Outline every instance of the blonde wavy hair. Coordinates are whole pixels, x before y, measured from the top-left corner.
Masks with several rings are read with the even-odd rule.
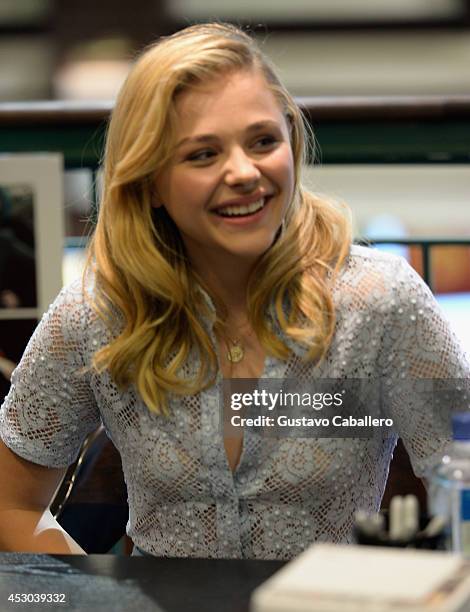
[[[290,127],[295,173],[294,195],[276,241],[257,263],[252,272],[247,290],[249,320],[266,353],[285,360],[291,352],[285,342],[276,335],[266,314],[270,309],[286,336],[307,347],[306,359],[319,360],[329,346],[334,330],[335,320],[331,280],[342,265],[350,247],[350,225],[347,216],[334,205],[315,196],[300,185],[300,170],[306,154],[306,127],[301,112],[277,76],[273,67],[252,39],[238,28],[224,24],[207,24],[189,27],[150,46],[136,62],[119,94],[108,129],[104,160],[104,183],[97,224],[91,241],[85,275],[91,269],[95,278],[95,290],[91,298],[96,311],[113,332],[113,340],[94,354],[92,367],[99,372],[107,369],[118,386],[124,388],[133,383],[150,410],[159,413],[168,413],[168,394],[193,394],[213,384],[218,366],[216,350],[201,320],[211,312],[197,286],[204,286],[191,267],[178,231],[163,207],[156,209],[152,207],[154,177],[171,157],[176,123],[175,99],[179,93],[231,70],[250,69],[260,70],[284,113]],[[211,296],[218,307],[216,325],[223,330],[226,312],[215,296]],[[184,375],[184,364],[201,364],[193,376]]]

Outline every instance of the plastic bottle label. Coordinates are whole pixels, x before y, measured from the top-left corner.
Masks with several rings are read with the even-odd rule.
[[[470,555],[470,490],[465,489],[460,492],[460,511],[460,519],[461,542],[462,552],[466,555]]]

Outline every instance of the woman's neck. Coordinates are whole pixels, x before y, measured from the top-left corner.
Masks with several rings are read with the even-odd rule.
[[[246,298],[246,294],[249,277],[253,266],[253,262],[246,262],[238,258],[228,259],[226,257],[224,261],[218,260],[210,263],[191,260],[195,270],[211,293],[215,294],[220,301],[224,304],[228,311],[229,319],[246,319],[247,307]]]

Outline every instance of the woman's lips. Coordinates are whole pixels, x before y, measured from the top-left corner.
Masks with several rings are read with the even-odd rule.
[[[221,215],[214,211],[213,210],[213,214],[217,216],[218,219],[225,223],[236,226],[241,225],[248,225],[257,222],[262,219],[265,213],[269,206],[272,196],[267,196],[265,199],[265,203],[261,209],[254,213],[244,215],[232,216],[225,216]]]

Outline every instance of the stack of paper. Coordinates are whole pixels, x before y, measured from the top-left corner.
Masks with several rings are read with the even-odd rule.
[[[319,544],[311,547],[258,588],[252,596],[252,612],[384,612],[400,610],[400,612],[450,612],[458,610],[470,599],[470,565],[460,556],[442,552],[359,546],[340,546],[329,544]]]

